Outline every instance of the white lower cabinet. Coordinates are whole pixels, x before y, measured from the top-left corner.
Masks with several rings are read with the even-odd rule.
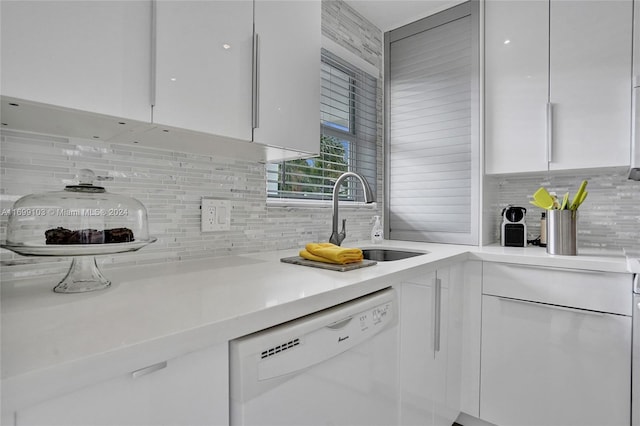
[[[483,276],[480,418],[497,425],[594,426],[630,425],[631,348],[631,275],[625,274],[589,272],[485,263]]]
[[[451,267],[428,272],[401,283],[400,288],[400,425],[451,425],[460,412],[461,376],[462,342],[461,312],[462,302],[462,266]]]
[[[228,345],[225,343],[133,371],[114,378],[43,402],[17,411],[14,416],[16,425],[57,425],[72,426],[103,425],[107,426],[144,425],[228,425]]]

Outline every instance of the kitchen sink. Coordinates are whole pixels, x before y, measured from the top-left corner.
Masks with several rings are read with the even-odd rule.
[[[422,251],[414,251],[402,250],[379,248],[367,248],[362,250],[364,259],[379,261],[392,261],[399,260],[422,255],[428,254],[430,252]]]

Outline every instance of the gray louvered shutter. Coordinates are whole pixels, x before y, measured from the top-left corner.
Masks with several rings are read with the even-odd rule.
[[[387,34],[387,150],[386,154],[387,206],[386,217],[390,239],[471,244],[478,244],[478,148],[477,65],[473,19],[470,4],[460,6]]]

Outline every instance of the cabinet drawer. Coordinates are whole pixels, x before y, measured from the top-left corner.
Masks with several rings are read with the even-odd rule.
[[[492,295],[551,304],[570,307],[630,316],[632,311],[632,278],[630,274],[528,266],[484,262],[483,268],[483,294]]]

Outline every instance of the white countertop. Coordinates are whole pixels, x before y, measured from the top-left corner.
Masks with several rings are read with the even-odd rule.
[[[582,252],[577,256],[550,256],[541,248],[474,247],[455,245],[386,241],[379,246],[430,251],[428,255],[390,262],[380,262],[376,265],[347,272],[339,272],[281,263],[279,258],[297,255],[297,249],[133,268],[108,270],[106,274],[115,284],[107,290],[81,294],[58,294],[51,291],[58,279],[52,277],[2,283],[2,363],[3,399],[12,406],[35,400],[34,389],[42,394],[65,391],[64,386],[76,386],[103,380],[125,371],[130,371],[257,331],[334,305],[386,287],[416,273],[414,269],[427,265],[437,267],[470,259],[624,273],[628,272],[625,254],[598,251]],[[372,247],[370,242],[361,242],[349,246]],[[74,381],[65,380],[72,373]]]

